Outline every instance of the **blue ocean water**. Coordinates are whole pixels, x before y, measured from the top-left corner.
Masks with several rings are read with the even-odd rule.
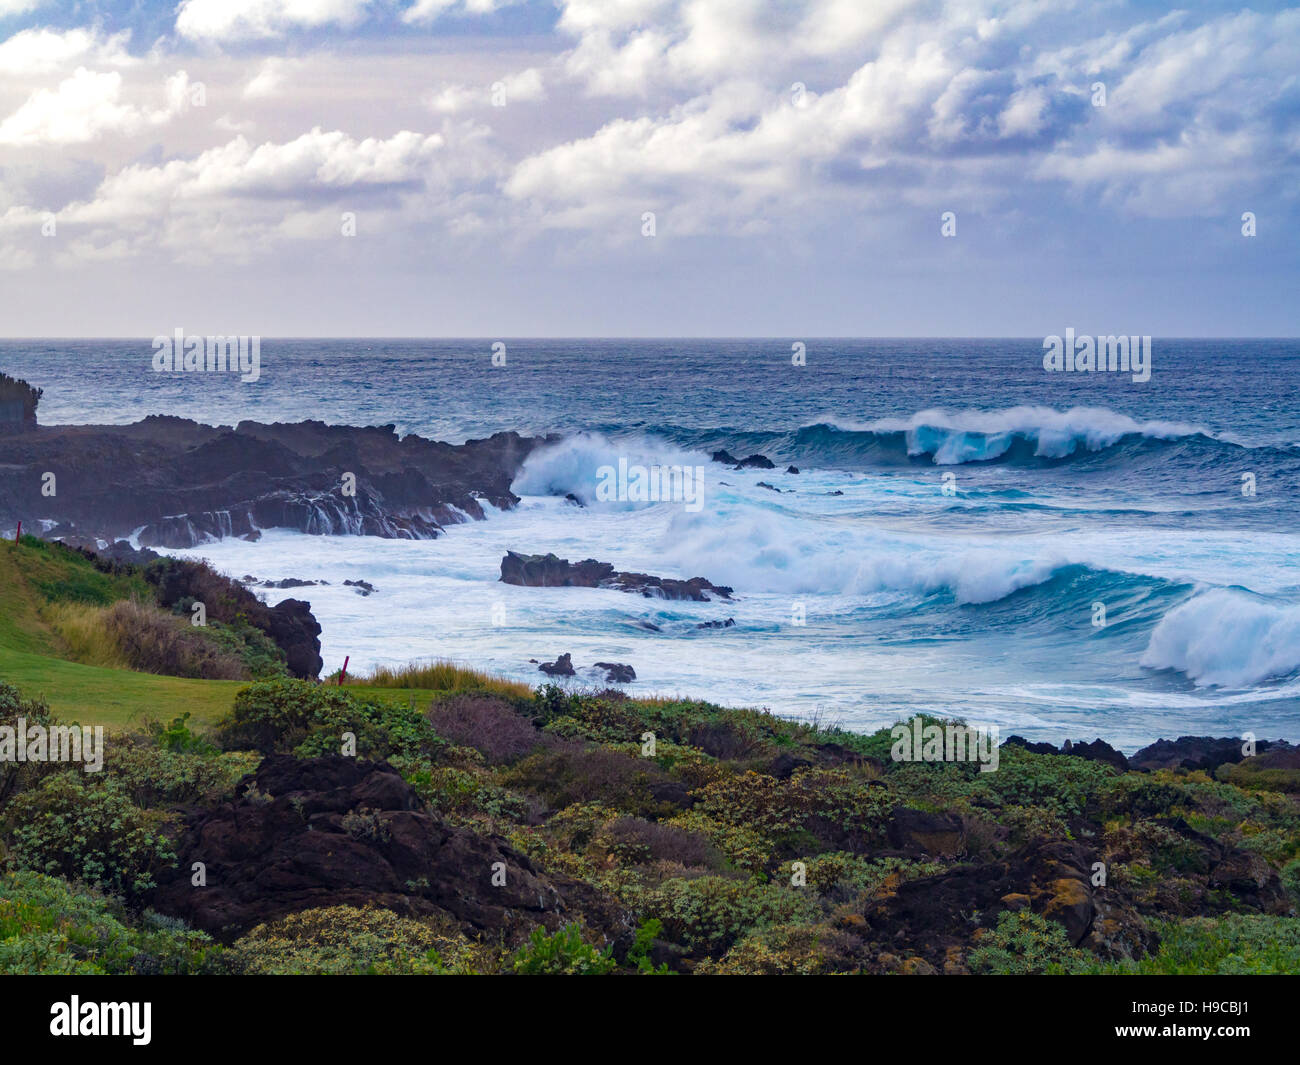
[[[397,430],[457,441],[505,429],[562,435],[557,445],[534,454],[514,485],[522,506],[425,543],[270,532],[256,545],[233,540],[196,549],[232,574],[331,580],[310,597],[323,625],[327,669],[449,656],[536,681],[536,664],[568,650],[579,665],[610,659],[635,665],[638,691],[688,694],[870,728],[922,708],[1052,741],[1099,735],[1129,750],[1158,736],[1243,733],[1300,740],[1300,341],[1154,339],[1151,380],[1135,383],[1127,373],[1045,373],[1042,339],[840,340],[795,337],[765,340],[501,340],[506,365],[492,365],[494,340],[262,340],[260,381],[243,385],[236,375],[154,374],[149,341],[0,341],[0,369],[43,387],[42,422],[124,422],[159,413],[230,425],[242,419],[396,425]],[[512,588],[495,580],[505,549],[592,557],[663,576],[702,576],[737,589],[735,603],[670,604],[600,590]],[[702,466],[705,479],[701,506],[597,499],[598,470],[618,463]],[[769,455],[777,469],[733,471],[707,459],[714,449]],[[380,592],[363,599],[340,587],[344,578],[370,579]],[[791,364],[794,344],[806,349],[806,365]],[[563,502],[567,492],[588,502],[582,510]],[[727,629],[696,627],[733,617]]]

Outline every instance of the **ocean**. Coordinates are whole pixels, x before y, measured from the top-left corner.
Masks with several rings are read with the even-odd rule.
[[[543,679],[535,663],[571,652],[582,685],[596,683],[596,660],[633,664],[632,693],[687,695],[867,730],[925,710],[1051,742],[1099,736],[1128,751],[1162,736],[1214,734],[1300,740],[1300,341],[1153,339],[1150,381],[1115,372],[1046,373],[1042,339],[521,340],[505,337],[474,340],[261,340],[261,379],[245,384],[235,375],[153,373],[149,340],[0,340],[0,369],[42,387],[41,422],[127,422],[158,413],[229,425],[243,419],[393,425],[400,431],[456,442],[508,429],[560,438],[531,456],[513,486],[523,504],[425,542],[268,531],[256,544],[232,539],[192,550],[231,575],[330,581],[329,585],[267,594],[308,598],[320,622],[327,671],[447,657],[533,683]],[[605,590],[520,588],[496,580],[506,550],[612,562],[617,568],[732,585],[734,602],[665,602]],[[600,470],[626,465],[703,468],[699,505],[597,498]],[[777,468],[733,470],[708,458],[715,449],[768,455]],[[342,585],[345,578],[374,584],[370,597]]]

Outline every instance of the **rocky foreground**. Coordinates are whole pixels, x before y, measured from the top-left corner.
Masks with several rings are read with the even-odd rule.
[[[19,914],[9,971],[81,971],[80,964],[127,972],[920,974],[1300,971],[1300,749],[1199,736],[1159,742],[1127,759],[1099,740],[1059,749],[1008,740],[993,773],[970,763],[897,761],[890,730],[861,736],[695,701],[634,700],[614,691],[576,693],[545,686],[530,696],[487,687],[436,694],[430,702],[371,700],[364,689],[281,681],[252,684],[206,741],[178,722],[114,741],[97,776],[64,766],[0,769],[0,907]],[[48,954],[45,912],[83,915],[98,906],[123,923],[121,955]],[[0,719],[47,713],[0,684]],[[161,927],[148,911],[186,922]]]
[[[39,532],[40,522],[56,524],[47,534],[90,547],[138,533],[141,545],[181,549],[230,536],[256,539],[262,529],[281,528],[316,534],[354,534],[417,539],[435,538],[445,525],[483,517],[482,500],[504,509],[519,503],[509,488],[524,459],[541,440],[508,432],[454,446],[413,435],[399,438],[393,425],[364,428],[328,425],[319,421],[266,424],[246,420],[235,426],[210,426],[175,417],[152,416],[129,425],[40,426],[34,417],[39,394],[31,389],[30,417],[0,421],[0,528],[13,529],[20,520],[28,531]]]

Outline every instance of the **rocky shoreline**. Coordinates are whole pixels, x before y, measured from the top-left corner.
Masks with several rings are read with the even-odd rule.
[[[399,437],[393,425],[370,427],[331,426],[319,421],[267,424],[245,420],[234,426],[211,426],[176,417],[152,416],[128,425],[39,425],[34,415],[39,393],[32,389],[30,418],[0,426],[0,529],[23,528],[91,548],[135,535],[143,547],[186,548],[229,537],[257,538],[263,529],[280,528],[321,535],[373,535],[387,538],[432,539],[447,525],[484,518],[483,501],[504,510],[519,503],[509,486],[529,453],[545,440],[507,432],[453,446],[414,435]]]

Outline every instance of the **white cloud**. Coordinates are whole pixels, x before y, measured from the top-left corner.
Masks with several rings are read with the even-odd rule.
[[[121,101],[122,75],[118,72],[96,73],[82,67],[52,90],[37,89],[18,110],[0,123],[0,145],[23,146],[81,144],[111,133],[131,134],[144,127],[163,123],[184,108],[188,101],[188,78],[183,71],[168,80],[165,87],[166,106],[157,109],[143,108]]]
[[[127,67],[136,62],[126,50],[130,37],[129,30],[106,37],[99,30],[76,28],[65,31],[37,28],[22,30],[0,43],[0,74],[24,76],[42,74],[66,69],[76,63],[103,66]]]
[[[409,24],[425,24],[432,23],[443,15],[454,10],[458,13],[477,15],[488,14],[500,9],[522,3],[527,0],[418,0],[402,14],[402,20]]]
[[[42,5],[45,0],[0,0],[0,17],[5,17],[27,13]]]
[[[255,76],[246,83],[242,94],[245,99],[258,99],[272,97],[278,95],[292,75],[302,65],[298,61],[276,57],[269,57],[263,62]]]
[[[277,37],[295,29],[311,29],[332,25],[351,28],[363,20],[371,4],[371,0],[183,0],[177,10],[176,32],[187,39],[225,42]]]
[[[429,101],[430,108],[437,113],[450,114],[478,107],[507,106],[512,103],[539,102],[547,97],[541,72],[536,68],[529,68],[520,72],[501,78],[490,86],[478,87],[459,84],[447,86],[433,94]]]

